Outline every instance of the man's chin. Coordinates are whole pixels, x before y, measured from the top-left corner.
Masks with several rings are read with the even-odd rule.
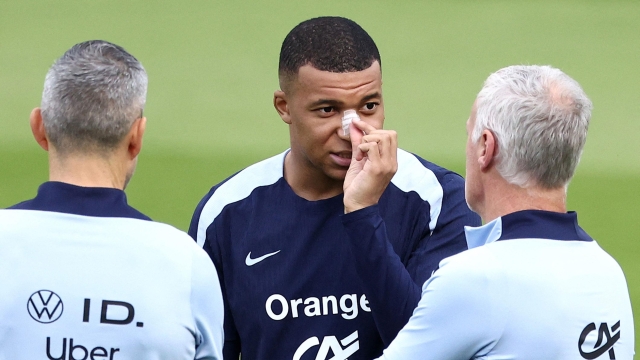
[[[326,175],[333,180],[341,182],[344,182],[348,169],[349,168],[335,168],[325,172]]]

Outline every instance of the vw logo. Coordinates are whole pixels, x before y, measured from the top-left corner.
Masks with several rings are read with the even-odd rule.
[[[63,312],[63,303],[60,297],[52,291],[48,290],[39,290],[31,295],[27,303],[27,308],[30,316],[36,321],[40,323],[51,323],[59,319]]]

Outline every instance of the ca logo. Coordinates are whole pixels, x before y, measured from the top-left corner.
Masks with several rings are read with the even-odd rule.
[[[35,321],[42,323],[51,323],[59,319],[63,311],[63,304],[61,299],[55,292],[48,290],[39,290],[32,294],[28,300],[27,307],[29,314]]]
[[[300,360],[305,353],[313,347],[320,345],[315,360],[326,360],[330,350],[331,350],[334,356],[329,360],[345,360],[359,349],[358,332],[356,331],[349,335],[340,341],[339,342],[335,336],[325,336],[323,339],[322,344],[320,344],[318,337],[311,337],[303,342],[296,351],[293,357],[293,360]],[[342,346],[345,346],[344,350]]]
[[[597,329],[595,323],[590,323],[585,327],[580,335],[578,345],[581,356],[587,360],[595,359],[608,351],[610,360],[615,360],[615,353],[613,347],[620,337],[620,331],[611,335],[611,333],[617,331],[620,326],[620,321],[611,326],[611,332],[609,331],[609,327],[607,323],[601,323],[598,332],[598,336],[593,351],[587,352],[583,351],[583,344],[585,343],[587,336],[593,331]],[[603,345],[603,340],[607,340]]]

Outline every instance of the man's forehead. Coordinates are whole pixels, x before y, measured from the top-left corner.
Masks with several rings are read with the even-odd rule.
[[[368,68],[361,71],[338,73],[327,71],[318,70],[311,65],[305,65],[300,68],[297,75],[289,84],[297,90],[316,92],[317,91],[330,91],[334,90],[341,91],[356,91],[370,89],[380,92],[382,83],[380,67],[379,63],[376,61]]]

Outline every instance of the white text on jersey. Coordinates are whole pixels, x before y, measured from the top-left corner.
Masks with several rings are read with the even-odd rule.
[[[338,314],[338,304],[343,318],[349,320],[356,318],[358,315],[358,304],[363,311],[371,312],[365,294],[361,295],[359,302],[357,294],[343,294],[338,301],[336,297],[331,295],[320,298],[314,297],[287,300],[282,294],[272,294],[266,301],[265,308],[269,317],[274,320],[284,320],[290,313],[293,319],[300,316],[298,306],[304,305],[303,314],[308,317],[320,316],[323,315]]]

